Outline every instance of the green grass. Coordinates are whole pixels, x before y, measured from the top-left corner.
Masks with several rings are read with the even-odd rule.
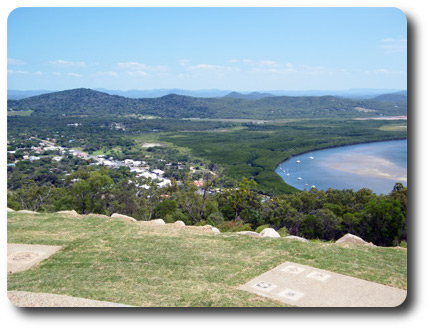
[[[286,306],[279,302],[237,290],[238,286],[286,261],[295,262],[400,288],[406,289],[406,249],[395,248],[341,247],[334,244],[315,241],[308,243],[278,239],[262,239],[226,233],[216,235],[206,232],[201,228],[176,228],[171,225],[157,226],[139,222],[133,223],[93,216],[77,217],[52,214],[29,215],[8,213],[8,243],[63,245],[63,249],[28,271],[8,275],[8,290],[54,293],[139,306],[221,306],[225,307],[242,306]]]
[[[34,111],[32,110],[28,110],[24,111],[7,111],[7,116],[24,116],[26,117],[31,115]]]

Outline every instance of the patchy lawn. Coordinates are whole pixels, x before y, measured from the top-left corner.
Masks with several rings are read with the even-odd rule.
[[[239,306],[254,307],[267,307],[286,306],[278,302],[235,289],[240,285],[287,260],[404,289],[407,283],[406,249],[400,248],[343,247],[330,243],[315,242],[304,243],[282,239],[258,238],[237,235],[233,233],[214,234],[197,227],[178,228],[171,224],[155,225],[142,222],[130,222],[95,216],[73,216],[53,214],[41,214],[37,215],[8,213],[8,243],[62,245],[63,249],[35,267],[25,272],[8,275],[8,290],[52,293],[139,306],[183,306],[206,307],[212,306],[233,307]]]

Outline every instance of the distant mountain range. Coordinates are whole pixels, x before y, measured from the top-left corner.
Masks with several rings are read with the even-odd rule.
[[[186,96],[206,98],[225,97],[255,100],[266,97],[281,96],[325,96],[330,95],[358,99],[370,99],[382,94],[403,93],[407,92],[393,89],[360,89],[338,90],[316,90],[294,91],[280,90],[259,92],[255,91],[242,91],[240,92],[228,90],[220,90],[216,89],[200,90],[168,89],[140,90],[129,90],[125,91],[117,90],[111,90],[100,88],[93,89],[108,94],[121,96],[131,98],[155,98],[165,96],[170,94],[174,94]],[[8,100],[16,100],[28,97],[49,93],[56,92],[47,90],[29,90],[25,91],[19,90],[7,90],[7,96]]]
[[[275,97],[276,95],[268,93],[252,92],[253,93],[244,94],[236,92],[232,92],[223,97],[228,98],[244,99],[251,100],[257,100],[268,97]]]
[[[388,102],[394,102],[407,103],[407,91],[398,91],[400,92],[384,94],[379,95],[372,99],[379,101]]]
[[[247,95],[236,93],[232,97],[212,98],[201,98],[172,94],[156,98],[129,98],[116,95],[112,95],[89,89],[82,88],[39,95],[19,100],[7,100],[8,111],[32,111],[32,115],[53,116],[121,116],[135,114],[153,116],[164,118],[220,118],[273,119],[296,118],[344,118],[374,115],[407,115],[406,103],[396,103],[372,99],[356,100],[332,96],[303,96],[299,97],[281,96],[264,97],[265,93],[253,93]]]

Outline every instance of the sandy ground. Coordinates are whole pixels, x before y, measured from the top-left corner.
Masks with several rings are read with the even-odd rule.
[[[353,153],[355,154],[339,154],[335,161],[330,161],[326,163],[326,166],[340,171],[364,176],[388,179],[395,181],[407,182],[406,170],[383,158],[370,155]],[[368,167],[370,163],[372,167]]]
[[[388,117],[380,117],[362,118],[353,118],[356,120],[407,120],[407,116],[390,116]]]
[[[81,298],[73,297],[62,295],[43,293],[35,293],[19,291],[8,291],[8,298],[12,304],[18,307],[133,307],[131,306],[103,301],[99,301]]]

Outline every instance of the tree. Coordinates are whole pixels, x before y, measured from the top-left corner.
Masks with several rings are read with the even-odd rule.
[[[109,176],[97,171],[90,172],[87,179],[80,179],[72,185],[71,191],[75,201],[76,207],[82,214],[91,213],[98,213],[102,214],[106,213],[109,195],[113,187],[114,182]]]
[[[337,238],[341,229],[341,218],[337,217],[331,210],[327,209],[319,209],[314,212],[314,214],[318,221],[320,221],[322,225],[322,234],[321,238],[325,240],[332,240]]]
[[[401,210],[400,203],[385,196],[372,199],[365,207],[365,214],[364,218],[366,231],[366,240],[369,240],[377,245],[388,246],[397,245],[400,241],[402,233],[402,229],[405,225],[405,218]]]
[[[313,215],[307,215],[303,220],[302,222],[300,231],[302,236],[308,239],[313,239],[322,238],[323,234],[323,226],[321,222]]]
[[[256,182],[249,179],[243,178],[242,182],[239,183],[237,188],[227,190],[226,195],[227,200],[228,200],[235,212],[234,220],[236,221],[240,220],[240,214],[242,210],[253,202],[255,202],[255,194],[253,194],[251,189],[256,187]]]

